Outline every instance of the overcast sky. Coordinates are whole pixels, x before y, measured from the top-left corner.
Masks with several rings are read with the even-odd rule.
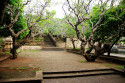
[[[55,17],[58,18],[63,18],[64,17],[64,13],[62,9],[62,6],[65,1],[66,0],[52,0],[52,6],[48,9],[51,10],[55,10],[56,12],[56,13]]]
[[[47,8],[50,12],[51,11],[55,10],[56,11],[56,15],[53,17],[58,18],[63,18],[64,17],[64,13],[62,9],[62,6],[65,1],[66,0],[51,0],[51,6]],[[31,2],[27,5],[25,6],[24,11],[28,11],[29,7],[30,7],[34,4],[38,2],[36,1],[45,1],[43,0],[31,0]]]
[[[51,0],[51,7],[47,8],[50,12],[51,11],[55,10],[56,11],[56,15],[53,17],[58,18],[63,18],[64,17],[64,13],[62,9],[62,7],[63,3],[67,0]],[[32,6],[34,4],[38,2],[36,1],[45,1],[43,0],[31,0],[31,1],[24,9],[26,12],[28,10],[28,6]],[[92,0],[94,1],[92,5],[99,2],[97,1],[99,0]],[[115,0],[118,1],[120,0]]]

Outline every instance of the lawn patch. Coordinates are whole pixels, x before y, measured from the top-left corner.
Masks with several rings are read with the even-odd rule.
[[[105,66],[111,67],[113,65],[109,64],[105,64]]]
[[[119,69],[123,70],[125,68],[122,66],[116,66],[117,69]]]
[[[82,60],[81,59],[80,63],[86,63],[86,61]]]

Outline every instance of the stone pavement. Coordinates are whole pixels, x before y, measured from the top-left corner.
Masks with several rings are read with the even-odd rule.
[[[76,70],[74,71],[79,70],[87,70],[96,69],[100,69],[107,68],[103,65],[97,63],[99,62],[91,63],[93,62],[81,63],[79,62],[82,60],[86,61],[85,60],[84,57],[80,55],[70,53],[63,51],[45,51],[35,52],[29,51],[25,51],[21,53],[20,53],[17,59],[13,60],[8,60],[0,64],[0,67],[39,67],[45,72],[61,71],[69,71],[69,70],[71,71]]]
[[[124,83],[125,82],[125,78],[118,75],[104,75],[102,76],[97,76],[83,77],[69,78],[55,79],[50,79],[48,80],[49,79],[45,79],[44,78],[43,83]]]
[[[103,65],[99,64],[100,62],[101,61],[91,62],[84,62],[86,61],[83,56],[76,54],[71,53],[64,51],[48,50],[50,51],[43,50],[45,51],[41,50],[39,51],[23,51],[23,52],[19,54],[18,58],[14,60],[8,60],[4,62],[0,63],[0,67],[39,67],[41,68],[43,72],[50,72],[67,71],[72,71],[85,70],[102,69],[107,69],[109,68]],[[115,75],[108,75],[104,76],[84,77],[74,78],[52,79],[46,79],[42,82],[47,83],[124,83],[125,79],[125,78]],[[83,63],[80,62],[83,61]]]

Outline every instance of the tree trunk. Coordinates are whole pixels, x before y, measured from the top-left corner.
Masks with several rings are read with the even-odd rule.
[[[73,49],[76,49],[75,44],[75,42],[72,38],[71,42],[72,40]]]
[[[111,46],[108,51],[108,56],[110,56],[111,51],[112,47],[116,44],[119,39],[120,39],[121,35],[118,36],[118,37]]]
[[[13,45],[12,43],[13,47],[11,50],[12,55],[12,59],[16,59],[17,58],[17,54],[16,49],[17,51],[16,46],[16,37],[13,37]]]
[[[96,54],[85,54],[84,56],[87,61],[90,62],[95,62],[95,59],[98,57],[94,55]]]
[[[4,15],[4,12],[7,2],[8,4],[7,0],[0,0],[0,26],[2,23]]]
[[[85,42],[82,41],[81,44],[81,52],[84,56],[85,52],[85,44],[86,46]]]
[[[108,51],[108,56],[110,56],[111,51],[111,47]]]
[[[73,49],[76,49],[74,41],[72,42],[73,46]]]
[[[91,52],[93,49],[93,47],[91,47],[85,52],[87,53],[91,53]]]
[[[95,62],[96,58],[100,56],[98,55],[101,55],[101,49],[100,44],[99,44],[95,46],[90,48],[90,50],[86,51],[86,54],[84,55],[85,59],[89,62]],[[95,53],[93,54],[90,53],[94,47],[95,51]]]

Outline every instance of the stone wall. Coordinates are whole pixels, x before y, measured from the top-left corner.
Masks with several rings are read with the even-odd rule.
[[[72,42],[69,37],[68,39],[67,37],[66,42],[66,48],[68,49],[73,48]],[[76,43],[75,44],[76,48],[81,48],[81,42],[82,41],[78,40],[74,42]],[[85,51],[87,51],[89,47],[88,46],[88,42],[87,45],[85,47]],[[95,51],[93,49],[91,53],[94,53]],[[75,37],[74,39],[76,39]],[[97,44],[96,42],[95,44]]]
[[[66,48],[66,43],[64,42],[56,42],[56,45],[57,47]]]
[[[72,48],[73,48],[72,41],[71,42],[70,38],[66,38],[66,48],[69,48],[67,49]],[[76,48],[80,48],[81,42],[82,41],[78,40],[74,42],[76,43],[75,44]],[[75,37],[74,39],[76,39]]]
[[[3,38],[3,43],[4,41],[3,46],[3,51],[10,51],[10,50],[12,47],[12,37],[10,35],[9,37]]]
[[[42,48],[42,46],[23,46],[18,49],[22,51],[25,50],[41,50]]]

